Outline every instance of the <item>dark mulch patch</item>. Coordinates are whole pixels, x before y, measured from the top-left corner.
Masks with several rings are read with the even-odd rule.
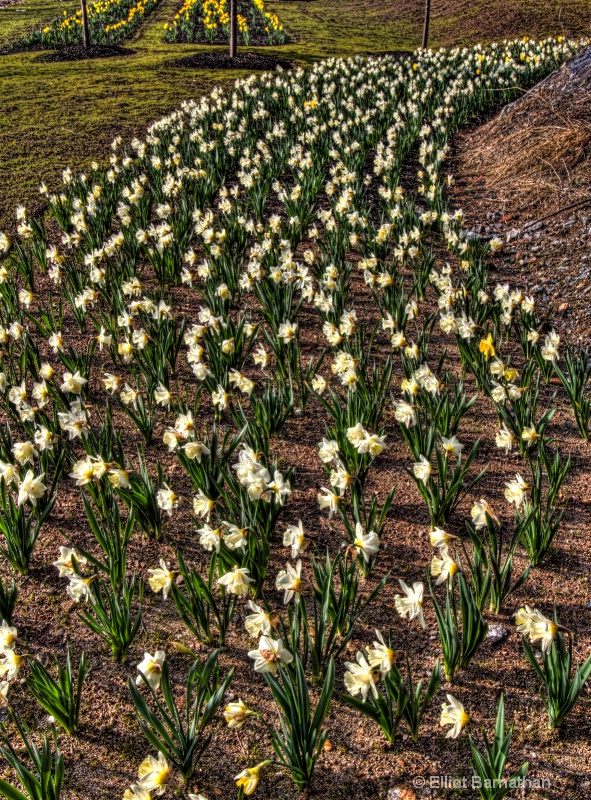
[[[60,48],[43,54],[35,59],[35,61],[44,62],[57,62],[72,61],[101,58],[130,55],[134,52],[133,50],[115,45],[109,46],[95,45],[85,49],[83,45],[74,45]]]
[[[277,68],[291,69],[294,64],[286,59],[253,53],[239,53],[233,60],[227,52],[204,52],[169,62],[170,66],[193,69],[198,68],[248,70],[273,70]]]

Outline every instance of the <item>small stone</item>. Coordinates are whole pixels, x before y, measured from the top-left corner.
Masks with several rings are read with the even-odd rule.
[[[500,625],[491,625],[486,638],[490,640],[493,645],[499,643],[505,639],[508,635],[508,631],[504,626]]]

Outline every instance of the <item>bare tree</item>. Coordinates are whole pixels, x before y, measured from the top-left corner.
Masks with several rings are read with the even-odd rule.
[[[84,47],[86,48],[90,47],[91,42],[89,29],[88,18],[87,4],[86,0],[81,0],[82,27],[83,39]]]
[[[230,8],[230,58],[236,58],[237,42],[237,0],[229,0]]]
[[[429,30],[430,18],[431,4],[431,0],[425,0],[425,12],[422,42],[421,49],[427,49],[428,43]]]

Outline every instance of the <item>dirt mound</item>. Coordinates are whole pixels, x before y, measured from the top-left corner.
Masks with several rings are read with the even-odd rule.
[[[60,62],[73,61],[130,55],[135,51],[115,45],[93,45],[87,48],[82,45],[72,45],[55,49],[36,58],[35,61],[46,62]]]
[[[510,214],[515,218],[534,219],[589,197],[591,181],[591,47],[586,47],[574,58],[500,113],[491,121],[460,136],[457,149],[458,179],[466,192],[483,195],[506,215]]]
[[[279,67],[283,69],[289,69],[293,66],[291,62],[283,58],[252,53],[244,53],[238,52],[235,58],[231,59],[228,52],[212,51],[198,53],[187,57],[169,62],[171,66],[193,69],[213,69],[260,70],[271,71]]]

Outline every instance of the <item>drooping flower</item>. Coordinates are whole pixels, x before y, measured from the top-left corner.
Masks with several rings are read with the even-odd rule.
[[[442,703],[442,711],[440,721],[440,726],[451,725],[453,727],[446,733],[446,738],[457,738],[463,729],[470,720],[470,716],[465,711],[463,704],[452,695],[447,693],[447,703]]]
[[[542,651],[547,652],[551,649],[555,636],[559,628],[556,623],[544,616],[541,612],[526,605],[517,612],[515,616],[517,627],[517,631],[523,635],[529,636],[532,643],[541,640],[542,644]]]

